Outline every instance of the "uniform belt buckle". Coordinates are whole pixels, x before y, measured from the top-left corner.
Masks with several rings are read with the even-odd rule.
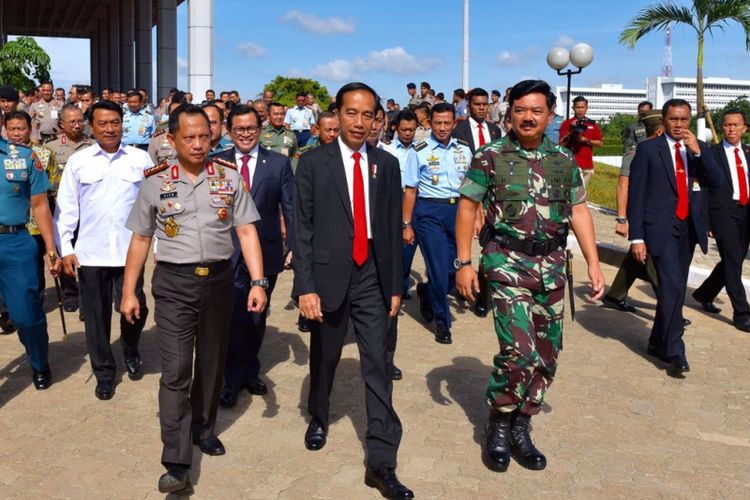
[[[456,203],[456,198],[451,197],[449,202],[451,205]]]
[[[198,276],[204,277],[209,275],[209,268],[207,267],[196,267],[194,270],[194,274]]]

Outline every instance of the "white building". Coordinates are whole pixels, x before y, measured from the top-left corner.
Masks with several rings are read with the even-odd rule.
[[[668,77],[652,77],[647,79],[647,88],[648,100],[654,102],[656,107],[660,108],[668,99],[679,98],[689,101],[695,113],[696,103],[696,78]],[[743,97],[750,97],[750,80],[733,80],[729,78],[717,77],[704,77],[704,96],[706,106],[710,109],[722,108],[731,101]]]
[[[625,89],[622,84],[603,84],[599,87],[572,87],[570,103],[571,107],[570,116],[573,116],[572,103],[573,99],[581,94],[588,100],[588,117],[595,120],[606,119],[615,114],[635,114],[639,103],[646,100],[647,93],[646,89]],[[558,86],[556,90],[557,102],[557,114],[565,116],[565,104],[567,100],[567,87]]]

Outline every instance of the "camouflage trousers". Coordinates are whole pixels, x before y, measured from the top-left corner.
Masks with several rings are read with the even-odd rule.
[[[487,397],[490,404],[501,411],[513,411],[517,409],[524,414],[533,415],[539,413],[545,392],[552,383],[556,370],[558,354],[562,347],[565,290],[563,287],[551,290],[531,290],[526,288],[509,286],[491,281],[495,331],[500,345],[500,350],[494,358],[494,368],[487,387]]]

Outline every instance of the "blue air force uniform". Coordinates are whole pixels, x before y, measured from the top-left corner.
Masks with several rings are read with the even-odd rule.
[[[33,369],[41,373],[47,369],[48,353],[48,339],[46,318],[38,295],[37,244],[26,228],[30,211],[30,200],[32,196],[45,193],[51,186],[41,163],[30,149],[19,145],[11,144],[0,137],[0,166],[3,174],[0,180],[0,291],[12,319],[17,326],[20,340],[24,346]]]
[[[135,146],[143,150],[147,150],[153,134],[155,130],[155,121],[153,115],[148,112],[145,107],[134,113],[128,109],[125,111],[123,119],[123,133],[122,142],[127,145]]]
[[[464,140],[452,138],[446,146],[432,136],[415,145],[418,166],[407,169],[404,184],[408,187],[418,188],[418,195],[413,213],[414,227],[426,265],[429,282],[428,293],[436,324],[451,328],[451,319],[447,295],[455,283],[455,269],[453,263],[456,257],[455,223],[459,196],[459,188],[472,158],[471,150]]]

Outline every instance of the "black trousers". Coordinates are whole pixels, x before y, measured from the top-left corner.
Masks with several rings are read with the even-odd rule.
[[[716,240],[721,260],[715,267],[710,275],[695,292],[695,297],[705,302],[712,302],[725,286],[733,308],[733,320],[738,321],[743,321],[750,318],[750,310],[742,280],[742,268],[750,243],[748,227],[750,216],[750,206],[742,207],[733,203],[729,219],[720,221],[722,229],[717,235]]]
[[[157,264],[152,279],[152,291],[155,301],[155,316],[162,371],[159,390],[159,416],[163,446],[162,463],[190,465],[192,460],[191,432],[203,439],[213,434],[226,359],[227,347],[233,303],[233,275],[230,261],[226,261],[207,277],[184,273],[162,263]]]
[[[268,308],[261,313],[251,313],[247,311],[247,302],[251,279],[247,268],[244,262],[240,261],[237,268],[234,280],[234,303],[229,336],[229,346],[224,377],[225,387],[238,390],[244,387],[250,379],[258,378],[260,371],[259,353],[265,333]],[[268,276],[269,285],[266,291],[268,303],[270,303],[272,293],[275,287],[278,275]]]
[[[683,221],[676,220],[671,234],[665,234],[666,243],[663,253],[658,256],[652,256],[657,274],[658,286],[656,290],[657,302],[654,322],[649,342],[657,351],[669,358],[678,357],[682,360],[686,359],[685,348],[683,337],[684,327],[682,311],[686,290],[689,268],[697,241],[697,237],[690,221],[687,219]]]
[[[655,292],[658,285],[658,277],[653,262],[653,258],[648,256],[645,265],[636,261],[631,252],[628,251],[625,256],[614,279],[607,295],[615,300],[622,301],[626,299],[629,289],[637,278],[651,283]]]
[[[84,317],[86,342],[93,372],[97,380],[113,380],[115,376],[116,364],[110,345],[111,339],[111,325],[113,298],[115,310],[119,313],[122,291],[124,267],[111,267],[81,266],[78,271],[81,295],[81,306]],[[141,317],[133,326],[120,314],[120,322],[121,339],[124,358],[129,359],[136,356],[139,338],[145,324],[148,313],[145,296],[143,292],[143,274],[141,274],[136,287],[136,292],[141,308]]]
[[[329,397],[350,319],[353,324],[359,350],[362,376],[364,380],[367,415],[366,443],[368,456],[367,463],[369,467],[396,467],[396,456],[402,433],[401,423],[392,405],[392,383],[386,365],[386,357],[388,310],[381,294],[374,262],[371,257],[360,267],[355,266],[344,302],[337,310],[323,313],[323,322],[311,321],[310,386],[308,409],[311,415],[319,420],[327,427],[329,420]]]
[[[61,288],[63,304],[70,305],[79,306],[79,292],[76,278],[63,272],[59,277]],[[38,253],[37,254],[37,265],[39,284],[38,290],[41,297],[46,288],[45,275],[45,268],[44,257],[46,253],[46,247],[42,235],[34,235],[33,237],[37,244]],[[75,236],[72,243],[75,244]]]

